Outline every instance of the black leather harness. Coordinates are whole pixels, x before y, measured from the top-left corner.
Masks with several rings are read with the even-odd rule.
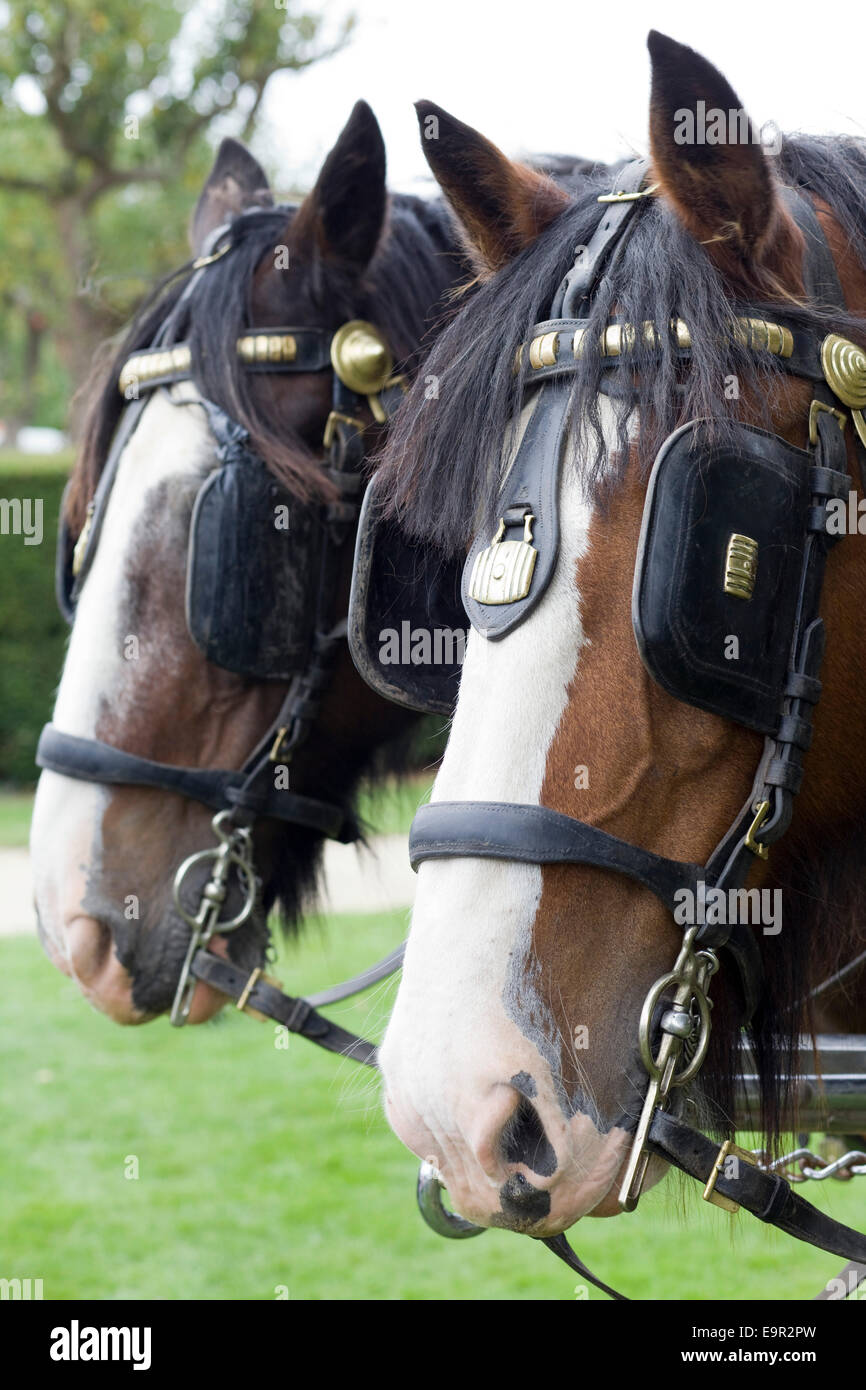
[[[71,735],[50,724],[42,730],[36,754],[37,766],[68,777],[103,784],[154,788],[192,799],[219,812],[213,826],[223,848],[204,851],[181,866],[175,881],[175,903],[186,920],[195,926],[171,1021],[184,1023],[195,978],[202,979],[234,1000],[329,1049],[375,1065],[375,1047],[318,1015],[310,1002],[284,994],[257,969],[251,976],[205,949],[211,934],[225,932],[259,910],[260,883],[254,872],[248,828],[259,818],[281,821],[347,844],[359,840],[359,828],[340,806],[275,785],[275,766],[288,763],[310,732],[346,637],[347,619],[337,613],[338,587],[346,544],[354,537],[364,491],[366,409],[384,423],[403,399],[403,381],[389,372],[368,394],[354,389],[344,380],[333,347],[338,335],[315,327],[248,329],[238,349],[253,345],[243,367],[256,372],[332,372],[332,408],[325,431],[323,472],[337,491],[337,500],[319,506],[321,539],[311,635],[299,670],[292,677],[274,720],[241,769],[201,769],[162,764],[94,739]],[[232,251],[232,228],[217,228],[151,347],[132,358],[121,373],[120,387],[128,401],[117,429],[78,544],[79,561],[73,574],[73,548],[62,524],[59,536],[56,585],[59,606],[70,623],[94,556],[121,458],[141,419],[150,391],[189,380],[195,374],[188,346],[175,337],[196,284],[209,265]],[[228,925],[219,917],[228,883],[211,881],[205,888],[212,898],[207,930],[184,906],[182,888],[192,861],[204,859],[219,865],[223,858],[239,872],[248,895],[244,911]],[[265,469],[244,428],[215,403],[196,396],[193,401],[204,408],[216,446],[218,474],[231,466],[240,470]],[[354,979],[326,993],[333,999],[349,997],[399,968],[402,947]],[[352,325],[378,335],[372,325]]]
[[[527,862],[593,865],[625,875],[647,887],[672,912],[674,892],[703,883],[722,890],[744,886],[756,855],[763,857],[787,830],[803,775],[803,756],[811,740],[811,717],[821,689],[819,670],[825,641],[819,605],[826,556],[835,538],[827,530],[827,502],[847,496],[851,484],[837,398],[827,384],[819,339],[781,323],[768,326],[788,350],[779,358],[786,371],[815,383],[810,452],[794,449],[776,436],[735,436],[757,468],[764,462],[802,480],[790,617],[777,688],[762,700],[734,689],[721,713],[766,732],[765,748],[749,799],[705,866],[674,861],[623,841],[601,829],[544,806],[481,802],[434,802],[418,809],[409,838],[413,868],[428,860],[456,856]],[[658,1056],[652,1052],[649,1000],[646,1008],[644,1053],[651,1080],[619,1203],[628,1211],[636,1204],[651,1153],[710,1186],[708,1200],[729,1199],[791,1235],[863,1264],[866,1279],[866,1236],[827,1217],[793,1193],[785,1179],[743,1160],[734,1178],[722,1171],[718,1146],[667,1112],[670,1089],[695,1076],[708,1042],[709,1012],[706,991],[721,947],[735,958],[743,987],[745,1020],[750,1018],[761,995],[761,959],[749,927],[705,923],[688,931],[674,972],[658,983],[652,1002],[676,988],[674,1007],[661,1019],[662,1043]],[[536,608],[552,575],[558,548],[557,498],[569,397],[567,383],[587,330],[586,306],[621,254],[631,231],[647,164],[636,160],[618,179],[623,198],[610,205],[588,247],[583,248],[555,297],[550,318],[532,328],[528,387],[540,386],[534,412],[499,497],[503,528],[530,519],[537,552],[531,581],[515,599],[486,601],[484,587],[479,595],[476,562],[488,539],[481,536],[472,548],[464,571],[463,597],[470,620],[490,640],[500,640]],[[785,189],[786,204],[806,237],[805,280],[810,296],[845,308],[833,260],[810,201]],[[673,694],[688,702],[712,708],[713,690],[703,698],[689,684],[689,667],[672,665]],[[560,1235],[545,1242],[561,1259],[614,1297],[621,1297],[591,1274]],[[628,333],[642,330],[613,321],[621,353],[611,356],[611,367],[628,366]],[[701,1055],[686,1061],[682,1039],[695,1022]],[[641,645],[639,590],[642,577],[640,558],[635,580],[636,634]],[[643,649],[651,674],[660,678]]]

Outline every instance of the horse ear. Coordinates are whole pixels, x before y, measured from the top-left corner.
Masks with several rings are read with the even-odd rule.
[[[358,272],[366,268],[377,246],[384,224],[387,200],[385,148],[379,125],[370,106],[362,100],[356,103],[345,126],[323,165],[313,189],[301,205],[293,221],[293,238],[302,239],[311,235],[325,258],[343,262]]]
[[[768,245],[778,212],[769,164],[752,123],[726,78],[697,52],[653,30],[647,38],[652,67],[650,118],[650,147],[654,176],[685,226],[698,241],[709,246],[716,258],[732,258],[739,262],[759,262]]]
[[[234,139],[227,138],[222,141],[213,167],[200,196],[192,217],[190,229],[190,241],[194,254],[200,254],[209,234],[219,226],[231,221],[250,206],[273,206],[273,200],[266,175],[257,161],[244,146]]]
[[[481,134],[429,101],[416,103],[424,155],[448,199],[465,233],[469,251],[482,274],[493,274],[531,243],[571,201],[566,192],[548,176],[511,160]]]

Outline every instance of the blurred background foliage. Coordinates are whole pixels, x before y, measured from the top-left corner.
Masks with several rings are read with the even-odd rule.
[[[45,532],[41,546],[25,546],[20,535],[0,533],[0,784],[34,781],[33,754],[40,726],[49,716],[67,631],[53,601],[53,561],[59,498],[74,455],[70,451],[44,458],[18,455],[13,448],[20,427],[34,425],[77,432],[81,410],[75,401],[104,342],[122,330],[154,282],[188,259],[187,224],[221,138],[227,134],[253,141],[266,84],[276,72],[298,71],[335,53],[348,41],[355,20],[327,18],[304,8],[304,0],[148,0],[140,6],[112,0],[0,0],[0,420],[6,447],[0,447],[0,497],[41,499]]]
[[[335,53],[347,42],[354,22],[351,16],[340,21],[332,38],[323,38],[323,19],[296,0],[151,0],[141,6],[115,0],[0,0],[0,387],[0,414],[11,440],[20,425],[77,426],[70,402],[86,377],[99,343],[122,326],[153,281],[187,258],[186,224],[222,134],[251,140],[266,85],[275,72],[298,71]]]

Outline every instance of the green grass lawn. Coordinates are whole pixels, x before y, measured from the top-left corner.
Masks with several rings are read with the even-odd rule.
[[[274,1028],[231,1012],[207,1026],[176,1032],[164,1021],[124,1031],[91,1010],[71,983],[50,967],[33,939],[0,939],[0,974],[4,982],[0,1033],[0,1277],[43,1278],[45,1299],[274,1299],[281,1286],[292,1299],[507,1300],[574,1300],[577,1279],[539,1244],[497,1230],[466,1242],[444,1242],[424,1226],[413,1203],[417,1163],[391,1134],[382,1118],[376,1080],[365,1071],[293,1038],[287,1051],[274,1048]],[[844,1261],[807,1248],[748,1219],[730,1218],[671,1183],[648,1194],[635,1214],[612,1221],[585,1221],[572,1234],[579,1253],[600,1275],[635,1298],[769,1300],[811,1298]],[[287,989],[311,990],[344,977],[395,945],[405,927],[405,913],[375,917],[334,917],[309,924],[302,946],[284,948],[277,972]],[[349,1027],[380,1037],[394,987],[386,986],[333,1014]],[[843,1221],[863,1224],[863,1181],[815,1188],[808,1196]]]
[[[27,846],[29,838],[29,830],[33,804],[33,793],[29,791],[2,791],[0,795],[0,848]]]

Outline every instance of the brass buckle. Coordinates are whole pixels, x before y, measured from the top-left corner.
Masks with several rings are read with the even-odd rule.
[[[736,1144],[728,1138],[721,1146],[714,1162],[712,1170],[704,1189],[702,1196],[704,1200],[733,1214],[740,1210],[740,1204],[728,1197],[715,1191],[717,1179],[722,1173],[726,1160],[733,1156],[753,1166],[758,1166],[756,1156]]]
[[[281,726],[277,731],[273,744],[269,752],[268,757],[269,761],[276,763],[279,758],[282,744],[288,733],[288,726]]]
[[[330,448],[335,436],[337,424],[341,423],[349,426],[354,426],[358,432],[363,432],[366,427],[364,421],[335,410],[331,410],[326,422],[323,438],[323,444],[326,449]]]
[[[755,816],[747,832],[745,839],[745,846],[753,853],[762,859],[768,859],[769,853],[769,847],[755,839],[756,832],[760,829],[767,817],[770,807],[770,800],[763,800],[755,809]]]
[[[262,967],[256,967],[252,971],[236,1003],[237,1010],[247,1013],[249,1017],[264,1022],[268,1021],[268,1016],[255,1009],[248,1008],[248,1002],[251,994],[259,981],[269,984],[278,989],[282,989],[282,982],[271,976],[263,973]]]
[[[404,374],[399,374],[391,377],[385,382],[378,393],[367,393],[367,402],[377,424],[387,424],[388,415],[380,399],[380,393],[399,386],[403,395],[408,394],[409,384]]]
[[[644,189],[632,192],[626,192],[620,191],[610,194],[602,195],[597,198],[597,202],[603,204],[633,201],[650,196],[656,192],[661,185],[657,182]]]
[[[847,422],[847,414],[835,409],[814,398],[810,404],[809,415],[809,440],[812,447],[818,444],[817,414],[822,411],[831,414],[836,417],[843,433]]]

